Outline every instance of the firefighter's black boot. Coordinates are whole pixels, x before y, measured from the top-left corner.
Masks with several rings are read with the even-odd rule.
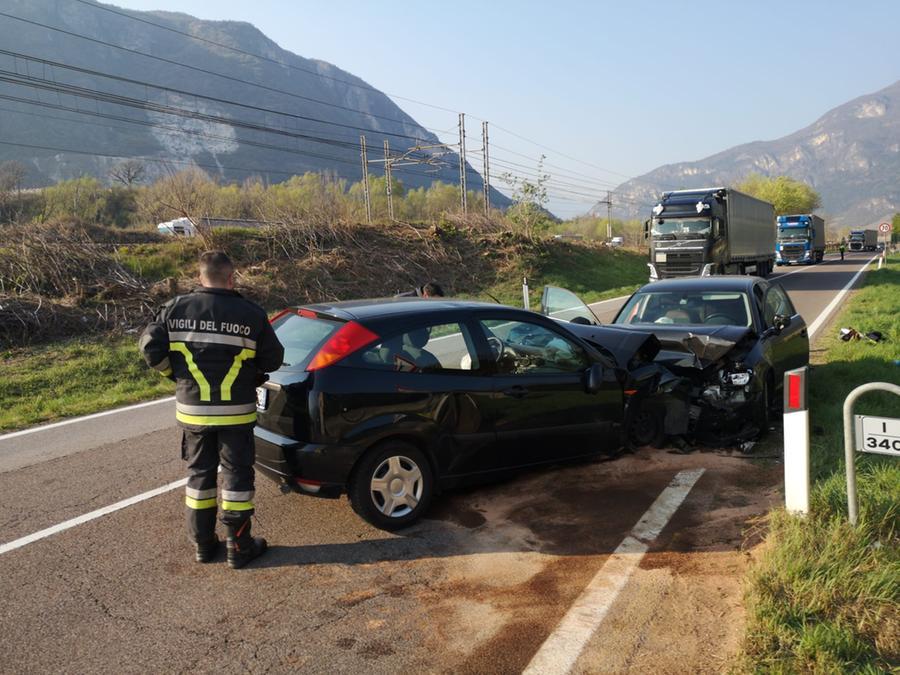
[[[195,560],[199,563],[208,563],[213,561],[217,556],[220,546],[219,539],[214,535],[212,539],[205,542],[195,542]]]
[[[267,543],[265,539],[260,537],[252,537],[250,531],[250,520],[249,518],[239,525],[227,525],[228,535],[226,544],[227,548],[227,561],[230,568],[235,569],[241,568],[251,561],[264,553],[267,549]]]

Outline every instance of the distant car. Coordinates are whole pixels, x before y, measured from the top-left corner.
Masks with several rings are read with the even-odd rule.
[[[163,235],[192,237],[196,235],[196,229],[191,219],[185,217],[160,223],[157,226],[158,233]]]
[[[719,434],[740,433],[751,423],[760,435],[767,431],[771,412],[780,407],[784,371],[809,365],[809,343],[807,326],[781,285],[750,276],[714,276],[656,281],[641,288],[626,302],[613,321],[615,325],[656,335],[662,347],[657,359],[675,373],[687,376],[694,384],[694,402],[702,408],[696,414],[699,430]]]
[[[620,236],[612,237],[609,244],[612,247],[620,247],[624,245],[624,238]]]
[[[475,302],[399,298],[312,305],[285,310],[271,321],[285,349],[284,365],[258,389],[257,465],[262,473],[304,493],[334,498],[345,491],[356,513],[375,526],[390,530],[409,525],[422,515],[437,490],[494,479],[515,469],[594,456],[619,449],[632,422],[639,419],[641,402],[665,379],[664,368],[652,362],[659,348],[656,338],[614,328],[595,328],[589,340],[578,336],[565,324],[526,310]]]

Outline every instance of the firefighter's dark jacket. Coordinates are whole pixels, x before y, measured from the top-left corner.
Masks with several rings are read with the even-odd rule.
[[[202,287],[184,296],[178,296],[164,305],[144,331],[139,343],[140,350],[148,365],[176,382],[176,418],[182,426],[194,430],[251,425],[256,422],[256,387],[261,375],[279,368],[282,363],[284,351],[263,309],[232,290]]]

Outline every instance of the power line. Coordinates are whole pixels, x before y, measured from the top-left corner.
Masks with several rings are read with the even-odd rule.
[[[121,11],[113,8],[82,0],[74,0],[91,8],[104,11],[165,30],[202,42],[261,60],[326,79],[342,83],[346,85],[371,91],[388,96],[446,112],[457,113],[455,110],[405,97],[381,91],[371,85],[355,83],[344,79],[326,75],[317,71],[290,64],[283,61],[244,50],[236,47],[198,36]]]
[[[157,28],[175,33],[194,40],[215,46],[325,79],[329,79],[350,86],[360,88],[380,94],[389,96],[447,112],[457,112],[447,108],[381,91],[374,87],[327,75],[310,69],[304,68],[245,50],[223,43],[205,38],[168,26],[151,21],[127,12],[96,4],[87,0],[73,0],[88,7],[117,15],[130,20],[153,26]],[[391,121],[401,124],[412,123],[418,125],[411,117],[409,122],[385,117],[303,96],[214,72],[196,68],[182,63],[161,59],[171,63],[251,85],[260,87],[320,104],[334,107],[359,114]],[[558,154],[571,160],[632,181],[635,177],[598,166],[584,161],[555,149],[532,140],[522,135],[495,124],[496,128],[519,139]],[[61,31],[75,36],[99,42],[108,46],[126,50],[152,58],[161,58],[141,52],[66,31]],[[28,22],[54,30],[63,30],[35,22]],[[0,15],[25,21],[19,17],[0,13]],[[505,149],[509,152],[526,157],[524,154]],[[486,121],[473,115],[474,120]],[[435,130],[421,127],[433,132]],[[611,185],[615,183],[603,181]],[[564,167],[553,167],[560,169]]]
[[[440,131],[419,125],[411,116],[407,121],[380,115],[302,95],[292,92],[209,70],[174,60],[133,49],[95,38],[6,13],[0,11],[0,16],[12,19],[64,34],[73,37],[165,63],[198,72],[285,95],[317,104],[343,110],[363,116],[392,122],[402,125],[413,125],[434,133]],[[392,133],[374,129],[372,133]],[[23,54],[21,58],[30,58]],[[415,138],[410,135],[406,138]]]
[[[45,65],[143,87],[147,87],[175,94],[197,98],[223,105],[229,105],[259,112],[280,115],[288,118],[324,124],[330,126],[345,128],[358,132],[360,131],[418,141],[422,139],[407,134],[403,134],[325,120],[317,118],[268,108],[193,92],[122,76],[114,75],[93,69],[76,66],[12,51],[0,49],[0,53],[17,58],[21,58]],[[40,79],[27,75],[22,76],[14,71],[0,71],[9,74],[13,74],[30,79]]]
[[[229,141],[234,139],[224,136],[186,129],[163,124],[92,111],[82,110],[47,102],[36,101],[5,95],[0,95],[0,99],[80,114],[127,122],[133,124],[159,129],[166,133]],[[355,162],[339,157],[295,149],[288,147],[258,142],[243,138],[239,143],[287,153],[321,159],[355,166]],[[70,123],[100,126],[107,129],[112,128],[130,132],[135,129],[122,126],[43,114],[5,108],[0,109],[8,112],[63,121]],[[428,174],[406,169],[403,172],[429,178]]]

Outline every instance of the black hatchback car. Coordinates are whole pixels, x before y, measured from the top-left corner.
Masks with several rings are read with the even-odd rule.
[[[526,310],[473,302],[401,298],[313,305],[286,310],[271,320],[285,349],[285,362],[258,391],[257,465],[262,473],[304,493],[333,498],[346,491],[356,513],[379,528],[393,529],[410,524],[423,513],[437,490],[491,479],[514,469],[608,453],[623,446],[623,435],[643,399],[660,386],[662,368],[652,362],[659,345],[654,337],[613,328],[596,328],[589,339],[577,335],[560,322]]]

